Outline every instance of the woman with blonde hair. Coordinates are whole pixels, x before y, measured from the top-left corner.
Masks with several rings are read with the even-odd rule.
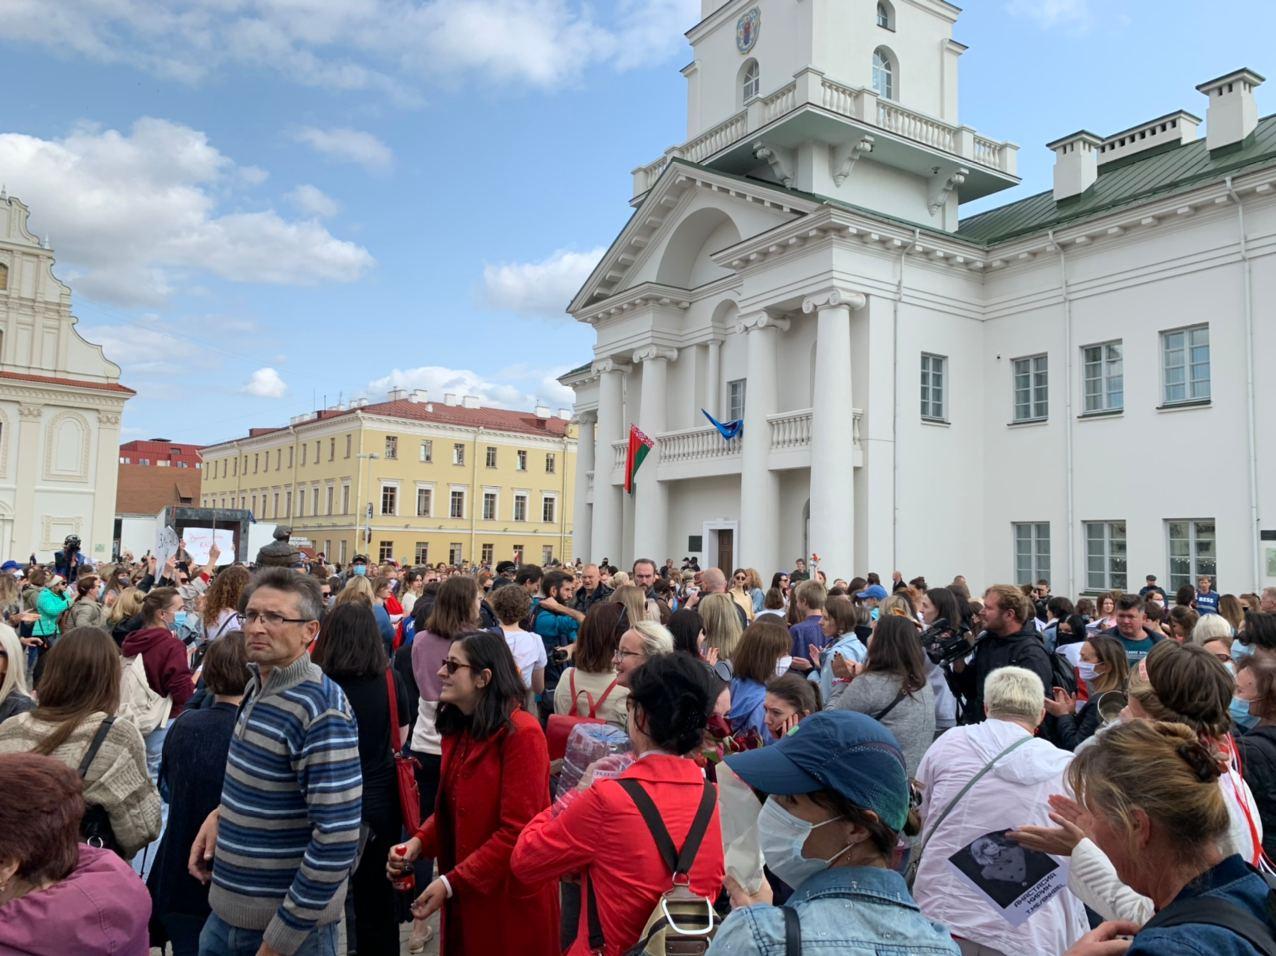
[[[136,587],[127,587],[121,592],[108,613],[104,629],[108,629],[116,643],[121,645],[127,636],[142,626],[142,604],[146,594]]]
[[[350,578],[334,600],[334,607],[354,601],[362,603],[371,608],[374,603],[375,593],[371,582],[365,576],[355,576]]]
[[[1232,628],[1234,634],[1239,632],[1243,627],[1245,609],[1240,600],[1234,594],[1223,594],[1219,602],[1219,615],[1223,617]]]
[[[648,612],[648,608],[646,596],[642,588],[626,584],[616,588],[611,597],[611,601],[621,604],[625,609],[630,625],[646,620],[652,619]]]
[[[723,679],[729,681],[733,675],[730,662],[737,648],[743,633],[736,602],[727,594],[718,593],[706,596],[696,605],[696,610],[700,613],[706,637],[706,648],[716,648],[718,653],[718,663],[715,668]]]
[[[30,696],[25,674],[25,650],[16,632],[9,626],[0,623],[0,723],[12,716],[34,709],[35,705]]]

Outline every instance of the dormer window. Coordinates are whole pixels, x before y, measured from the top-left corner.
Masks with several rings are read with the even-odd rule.
[[[893,31],[895,30],[895,20],[893,7],[887,2],[878,2],[876,6],[876,22],[878,27]]]
[[[751,59],[743,65],[740,76],[741,106],[760,95],[760,69],[756,60]]]
[[[874,90],[880,98],[894,101],[897,97],[897,70],[894,58],[890,51],[883,47],[876,50],[873,55],[872,85]]]

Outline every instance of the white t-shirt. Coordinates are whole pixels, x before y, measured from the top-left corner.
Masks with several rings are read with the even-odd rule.
[[[544,668],[547,663],[547,657],[543,641],[539,635],[519,629],[514,631],[504,631],[504,636],[527,687],[531,689],[533,672],[537,668]]]

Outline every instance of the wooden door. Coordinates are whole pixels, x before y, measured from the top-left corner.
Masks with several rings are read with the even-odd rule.
[[[729,578],[734,566],[734,545],[733,541],[734,533],[732,529],[721,529],[716,532],[717,540],[717,561],[716,566],[722,570]]]

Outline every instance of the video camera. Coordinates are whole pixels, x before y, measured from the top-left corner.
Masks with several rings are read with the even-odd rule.
[[[924,651],[933,663],[940,666],[947,666],[971,653],[972,645],[966,638],[966,632],[953,627],[944,618],[940,618],[924,631],[920,636]]]

